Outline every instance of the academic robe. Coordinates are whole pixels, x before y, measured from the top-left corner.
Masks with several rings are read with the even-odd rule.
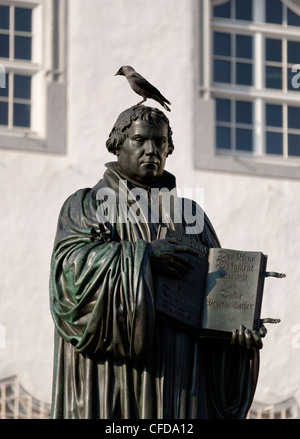
[[[197,339],[157,318],[155,311],[155,274],[151,268],[149,242],[157,238],[158,223],[119,220],[127,215],[130,202],[125,202],[124,194],[140,185],[125,179],[119,172],[115,163],[111,163],[100,181],[95,187],[79,190],[66,200],[60,213],[51,264],[50,287],[50,307],[55,326],[55,338],[52,407],[52,418],[111,419],[208,419],[245,418],[252,401],[258,376],[259,356],[258,351],[230,345],[230,340]],[[219,247],[220,243],[208,218],[205,214],[203,232],[189,236],[209,247]],[[176,185],[173,175],[165,171],[155,186],[158,190],[162,188],[174,189]],[[98,199],[99,190],[108,190],[116,194],[117,208]],[[106,222],[99,223],[98,210],[100,204],[106,208]],[[168,226],[175,229],[186,222],[186,216],[181,225],[174,224],[169,216]]]

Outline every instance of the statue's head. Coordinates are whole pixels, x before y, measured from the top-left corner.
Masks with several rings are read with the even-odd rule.
[[[162,174],[164,170],[166,159],[173,151],[174,147],[172,139],[172,131],[170,127],[168,118],[159,109],[143,106],[135,106],[126,110],[120,114],[110,134],[106,144],[108,150],[117,156],[118,166],[121,172],[129,178],[146,185],[154,183]]]
[[[165,115],[165,114],[156,108],[145,106],[134,106],[127,109],[120,114],[115,123],[111,131],[108,139],[106,145],[108,151],[116,155],[120,147],[129,134],[129,129],[132,123],[137,120],[141,120],[153,125],[158,125],[164,123],[168,126],[168,142],[169,148],[168,155],[172,154],[174,147],[172,137],[172,130],[169,123],[169,119]]]

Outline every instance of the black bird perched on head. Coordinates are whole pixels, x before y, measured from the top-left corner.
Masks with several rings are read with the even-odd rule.
[[[140,105],[148,99],[146,98],[150,98],[160,103],[167,111],[171,111],[169,107],[165,103],[171,104],[160,92],[160,91],[151,84],[142,76],[138,73],[130,66],[122,66],[115,75],[124,75],[127,79],[132,89],[138,94],[143,97],[143,100],[136,105]]]

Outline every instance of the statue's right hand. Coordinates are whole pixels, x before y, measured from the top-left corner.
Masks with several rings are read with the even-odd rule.
[[[200,255],[197,250],[185,245],[180,244],[174,237],[169,239],[162,239],[153,241],[149,244],[150,246],[150,259],[152,267],[158,272],[163,273],[169,275],[173,277],[181,277],[193,267],[193,265],[187,258],[184,254],[190,254],[196,256]]]

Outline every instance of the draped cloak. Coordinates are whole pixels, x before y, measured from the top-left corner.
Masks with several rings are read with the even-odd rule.
[[[248,350],[242,347],[232,346],[229,340],[198,339],[156,318],[154,274],[151,267],[149,243],[157,238],[157,229],[160,222],[122,221],[128,214],[129,201],[123,196],[138,185],[121,176],[115,163],[111,163],[99,183],[93,188],[80,189],[67,199],[60,211],[51,264],[50,287],[50,308],[55,325],[52,418],[111,419],[219,419],[246,417],[253,398],[258,376],[259,354],[257,350]],[[203,228],[201,233],[190,235],[191,239],[198,241],[209,247],[220,247],[214,228],[202,210]],[[116,195],[115,206],[102,200],[107,221],[98,222],[97,213],[100,203],[97,194],[105,189]],[[165,170],[155,188],[175,189],[175,177]],[[167,218],[169,227],[176,229],[186,223],[186,214],[181,225],[175,224],[171,217]],[[136,215],[143,215],[144,204],[139,213],[136,209]],[[201,214],[201,209],[196,205],[197,214]]]

